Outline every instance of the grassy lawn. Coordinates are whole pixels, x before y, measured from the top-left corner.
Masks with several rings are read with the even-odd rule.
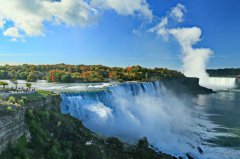
[[[27,94],[25,95],[21,94],[17,95],[19,94],[14,95],[15,98],[25,98],[25,101],[28,102],[38,101],[42,99],[46,99],[50,96],[54,96],[58,95],[53,93],[53,92],[41,90],[37,90],[34,94]]]

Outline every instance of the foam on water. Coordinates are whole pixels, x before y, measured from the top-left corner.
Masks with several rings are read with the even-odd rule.
[[[202,86],[216,90],[225,90],[232,89],[236,87],[236,78],[224,77],[210,77],[204,80],[200,79],[200,85],[202,85]]]
[[[87,87],[92,88],[104,88],[114,84],[110,83],[100,83],[102,84],[94,85],[90,85]]]
[[[114,83],[50,83],[45,80],[39,80],[36,82],[29,82],[32,84],[32,88],[43,90],[46,90],[55,92],[59,93],[62,92],[87,91],[93,91],[99,89],[103,89],[106,87],[111,86],[109,85],[114,85]],[[18,86],[19,88],[24,87],[26,87],[26,81],[22,80],[17,80],[18,82]],[[15,87],[15,83],[14,85],[10,80],[1,80],[9,83],[8,87]]]
[[[190,109],[189,106],[192,107],[190,103],[176,97],[168,92],[159,82],[152,83],[128,83],[110,86],[107,90],[98,92],[90,92],[86,93],[82,92],[78,93],[65,93],[61,95],[63,100],[61,105],[62,112],[73,116],[83,121],[84,125],[93,131],[106,136],[115,136],[130,143],[135,143],[140,137],[147,137],[149,141],[156,149],[177,156],[182,156],[188,153],[190,153],[199,158],[205,158],[217,156],[224,154],[224,151],[219,152],[219,149],[211,147],[209,143],[205,143],[204,140],[215,137],[219,135],[223,136],[228,134],[214,132],[213,129],[220,127],[207,120],[207,116],[203,115],[199,110]],[[202,148],[207,153],[200,154],[197,149],[198,146]],[[231,150],[226,149],[226,152]]]

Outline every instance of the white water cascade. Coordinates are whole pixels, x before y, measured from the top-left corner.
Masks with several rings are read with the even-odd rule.
[[[206,80],[208,81],[201,81],[200,79],[200,85],[204,86],[208,88],[210,88],[216,90],[223,90],[232,89],[236,87],[236,78],[224,77],[210,77]]]
[[[136,142],[140,137],[147,137],[150,144],[154,145],[154,147],[161,151],[177,156],[183,156],[187,153],[190,153],[199,158],[202,158],[197,149],[198,146],[202,147],[202,135],[206,130],[203,132],[203,126],[205,121],[199,119],[199,113],[196,118],[196,113],[189,109],[188,104],[184,103],[184,99],[179,99],[168,92],[165,88],[161,86],[160,82],[150,83],[128,83],[110,86],[105,91],[70,93],[62,93],[62,112],[73,116],[81,120],[85,126],[93,131],[105,136],[115,136],[127,142],[132,143]]]

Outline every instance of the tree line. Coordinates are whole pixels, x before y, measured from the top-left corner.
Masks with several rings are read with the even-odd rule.
[[[138,65],[134,66],[130,66],[125,68],[117,67],[111,67],[100,65],[69,65],[65,64],[47,65],[34,65],[22,64],[24,65],[12,66],[8,65],[0,66],[0,79],[19,79],[26,80],[29,82],[34,82],[38,80],[47,80],[50,82],[103,82],[112,81],[112,80],[121,82],[124,81],[140,81],[157,80],[163,78],[181,78],[185,76],[178,71],[172,70],[165,68],[145,68]]]
[[[240,75],[240,68],[225,68],[223,69],[211,69],[207,70],[207,71],[210,76],[217,77],[235,77]]]

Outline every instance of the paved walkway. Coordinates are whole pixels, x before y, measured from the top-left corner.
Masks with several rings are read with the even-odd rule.
[[[30,91],[32,92],[0,92],[0,97],[1,95],[4,96],[17,95],[26,95],[33,94],[37,93],[34,91]]]

